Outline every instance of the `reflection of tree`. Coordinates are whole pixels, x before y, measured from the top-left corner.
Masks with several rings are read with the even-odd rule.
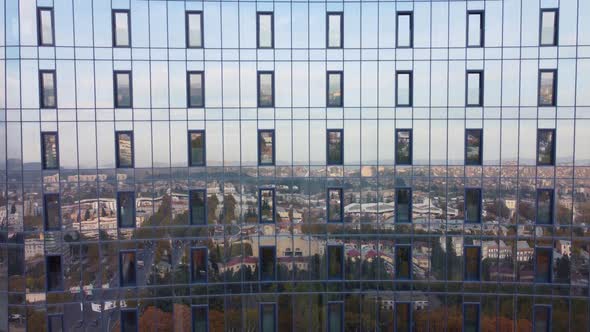
[[[225,224],[229,224],[233,221],[237,221],[236,214],[236,209],[237,203],[235,198],[234,195],[230,194],[226,194],[224,200],[225,215],[224,213],[225,220]]]

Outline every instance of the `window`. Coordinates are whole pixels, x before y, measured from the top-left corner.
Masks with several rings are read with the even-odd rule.
[[[537,136],[537,165],[542,166],[551,166],[555,164],[555,129],[538,129]]]
[[[121,332],[137,332],[138,330],[137,310],[135,309],[122,309],[121,312]]]
[[[276,303],[261,303],[259,307],[260,317],[260,327],[261,332],[273,332],[277,331],[276,308]]]
[[[343,129],[328,129],[327,132],[327,165],[343,165]]]
[[[540,70],[539,75],[539,106],[556,106],[556,95],[557,91],[556,86],[557,71],[552,69],[547,70]]]
[[[395,194],[395,223],[412,223],[412,188],[397,188]]]
[[[558,46],[558,22],[559,20],[558,9],[541,9],[540,26],[540,46]]]
[[[535,282],[544,283],[552,283],[552,248],[535,248]]]
[[[209,330],[208,309],[208,305],[196,305],[192,307],[192,332],[208,332]]]
[[[551,189],[537,189],[536,212],[536,224],[541,225],[548,225],[553,224],[553,215],[554,195],[554,191]]]
[[[133,251],[124,251],[120,253],[120,283],[121,287],[127,287],[136,285],[136,277],[137,273],[136,268],[136,253]]]
[[[274,48],[274,18],[272,12],[257,12],[257,48]]]
[[[328,245],[327,248],[328,272],[328,279],[337,280],[343,279],[344,271],[344,247],[341,245]]]
[[[411,332],[411,325],[412,320],[411,313],[411,303],[407,302],[395,302],[395,311],[394,331],[401,332]]]
[[[63,320],[63,315],[61,314],[50,314],[52,315],[48,315],[48,323],[47,321],[48,328],[48,332],[60,332],[64,331]]]
[[[258,130],[258,164],[261,166],[274,165],[275,161],[274,136],[274,130]]]
[[[466,129],[465,140],[465,164],[475,166],[477,165],[482,166],[482,161],[483,133],[483,129]]]
[[[481,251],[480,247],[472,246],[465,246],[464,251],[464,281],[480,281],[480,265]]]
[[[62,264],[61,260],[61,256],[55,255],[47,255],[46,258],[46,269],[47,291],[58,291],[62,290],[63,284]]]
[[[129,18],[129,10],[113,10],[112,14],[113,26],[113,47],[129,47],[131,43],[130,25]]]
[[[483,90],[484,92],[483,83],[483,71],[475,71],[469,70],[471,71],[467,71],[466,78],[467,85],[466,90],[467,97],[466,104],[468,106],[483,106]]]
[[[263,189],[259,189],[259,223],[275,223],[275,190],[272,188],[267,188]]]
[[[117,192],[117,214],[118,224],[120,228],[131,228],[135,227],[135,192]]]
[[[54,23],[53,8],[49,7],[38,7],[37,12],[38,46],[54,46]]]
[[[206,197],[206,190],[192,190],[189,192],[190,210],[190,223],[193,225],[207,225]]]
[[[57,108],[56,78],[56,74],[54,70],[39,70],[40,90],[40,108]]]
[[[276,266],[276,250],[274,246],[259,246],[259,255],[260,280],[267,281],[276,280],[275,274]]]
[[[485,25],[484,12],[482,11],[468,11],[467,16],[467,47],[484,47],[484,29]]]
[[[327,27],[326,32],[327,48],[343,48],[343,42],[342,38],[343,34],[343,12],[327,12]]]
[[[204,72],[200,71],[188,71],[187,74],[187,95],[188,97],[187,104],[189,108],[200,108],[204,107]]]
[[[192,130],[188,132],[189,146],[189,166],[193,167],[196,166],[206,166],[206,138],[204,130]]]
[[[479,309],[479,303],[464,303],[463,308],[463,332],[479,332],[479,322],[480,318]]]
[[[59,157],[58,136],[57,132],[42,132],[42,168],[46,170],[59,169]]]
[[[465,207],[464,205],[465,212],[465,223],[481,223],[481,211],[482,213],[481,203],[482,197],[480,188],[465,188]]]
[[[396,129],[395,153],[396,165],[412,165],[412,129]]]
[[[551,306],[547,305],[534,305],[534,332],[549,332],[552,330],[551,325]]]
[[[343,190],[340,188],[328,188],[328,206],[327,210],[328,218],[328,222],[343,222],[343,199],[342,201]]]
[[[203,48],[203,19],[201,11],[186,11],[186,47],[189,48]]]
[[[131,84],[132,80],[131,75],[132,77],[131,71],[115,71],[114,74],[115,108],[132,108],[132,86]]]
[[[258,107],[274,107],[274,72],[270,71],[258,71]]]
[[[133,131],[120,131],[116,133],[116,168],[133,168],[134,164]]]
[[[407,106],[412,106],[413,98],[412,84],[413,78],[412,71],[396,71],[396,106],[400,107]]]
[[[397,30],[396,39],[396,44],[397,48],[409,48],[413,47],[413,13],[400,11],[401,12],[397,12],[396,23],[396,32]]]
[[[191,283],[198,283],[207,282],[208,278],[208,255],[207,248],[191,248]]]
[[[396,279],[407,280],[411,279],[411,271],[412,273],[411,266],[412,262],[411,253],[411,245],[397,245],[395,248],[395,273]]]
[[[344,310],[342,302],[328,302],[328,325],[327,332],[344,332],[344,314],[343,310]]]
[[[44,194],[44,221],[45,231],[60,230],[61,226],[60,203],[60,199],[59,194]]]
[[[327,107],[343,107],[343,72],[339,71],[327,71]]]

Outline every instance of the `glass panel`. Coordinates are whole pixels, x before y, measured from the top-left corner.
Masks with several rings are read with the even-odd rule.
[[[412,15],[408,13],[402,14],[397,14],[397,47],[412,47],[412,30],[411,26],[412,22]]]
[[[197,249],[193,249],[191,255],[191,278],[192,282],[207,282],[207,254],[206,249],[202,248]]]
[[[395,266],[396,271],[395,272],[397,279],[410,279],[411,275],[411,254],[410,250],[411,250],[409,246],[397,246],[395,254],[396,255]]]
[[[61,256],[47,256],[47,291],[54,291],[62,289],[62,277]]]
[[[328,303],[328,332],[340,332],[343,330],[342,303]]]
[[[200,166],[205,165],[205,132],[190,132],[190,166]]]
[[[341,14],[329,14],[328,19],[328,47],[335,48],[342,48],[342,38],[341,34],[342,22],[342,18]]]
[[[275,280],[275,247],[260,247],[260,276],[261,280]]]
[[[202,47],[202,34],[201,27],[202,13],[190,13],[187,15],[188,25],[187,31],[188,35],[188,47]]]
[[[117,158],[118,167],[121,168],[133,167],[133,149],[132,132],[118,132],[117,135],[117,151],[118,153]]]
[[[553,207],[553,190],[537,190],[537,207],[536,224],[552,224],[553,220],[553,215],[552,211]]]
[[[480,248],[474,247],[465,247],[465,274],[464,279],[466,280],[475,281],[480,280]]]
[[[193,314],[192,320],[193,324],[192,327],[192,332],[207,332],[208,330],[208,316],[207,314],[208,310],[206,306],[194,306],[192,312],[192,316]]]
[[[273,15],[266,13],[258,13],[258,25],[259,23],[258,31],[259,33],[258,38],[258,48],[273,48]]]
[[[396,163],[402,165],[408,165],[412,163],[411,156],[411,150],[412,146],[411,141],[412,137],[411,136],[411,131],[407,130],[398,130],[396,133],[397,138],[396,139]]]
[[[40,45],[54,45],[53,36],[53,21],[52,19],[53,13],[51,9],[41,9],[39,13],[40,27]]]
[[[115,74],[116,80],[115,84],[116,90],[116,107],[131,107],[131,85],[130,87],[131,74],[126,72],[119,72]]]
[[[61,228],[60,217],[60,202],[58,194],[45,194],[44,199],[45,197],[45,230],[58,230]]]
[[[409,332],[411,324],[411,318],[410,303],[395,303],[395,331],[404,332]]]
[[[396,189],[396,201],[395,210],[396,222],[404,223],[411,222],[411,189],[406,188]]]
[[[129,46],[129,31],[128,12],[115,12],[115,46]]]
[[[402,106],[411,106],[411,73],[397,73],[397,78],[396,82],[397,86],[397,95],[396,93],[397,101],[397,105]]]
[[[274,164],[274,131],[259,131],[259,164],[264,165],[270,165]]]
[[[482,15],[479,13],[470,13],[468,16],[468,46],[481,46],[482,44],[481,38],[482,20]]]
[[[49,327],[48,332],[60,332],[64,331],[63,328],[63,316],[61,315],[50,315],[48,319],[49,323]]]
[[[538,144],[537,163],[540,165],[554,165],[554,130],[547,130],[539,129],[538,132],[538,138],[537,136]]]
[[[117,201],[119,227],[135,227],[135,196],[133,192],[119,192],[118,195],[118,203]]]
[[[556,15],[556,11],[542,11],[542,15],[541,19],[542,21],[541,34],[541,45],[556,45]]]
[[[136,257],[134,252],[126,252],[121,254],[121,286],[128,286],[135,285],[136,281]]]
[[[202,225],[206,224],[205,191],[197,191],[190,191],[190,210],[191,216],[190,220],[191,224],[198,225]]]
[[[259,197],[260,203],[259,201],[260,207],[260,223],[274,223],[274,190],[270,189],[261,189]]]
[[[342,189],[330,189],[328,192],[329,205],[328,212],[328,222],[342,222]]]
[[[125,310],[121,311],[121,332],[137,332],[137,312],[134,310]]]
[[[328,106],[342,106],[342,93],[341,89],[342,83],[342,73],[328,73]]]
[[[273,73],[259,73],[259,85],[258,89],[259,93],[258,100],[259,107],[272,107],[274,103],[273,94]]]
[[[534,320],[534,332],[547,332],[551,331],[550,320],[551,313],[550,312],[550,307],[546,306],[535,306]]]
[[[468,81],[468,99],[467,101],[468,105],[481,105],[481,79],[481,74],[477,72],[471,72],[467,74]]]
[[[199,72],[200,73],[191,72],[193,73],[189,73],[189,107],[203,107],[204,103],[203,82],[203,74]]]
[[[55,78],[55,72],[42,72],[42,108],[56,108],[56,101]]]
[[[463,332],[479,332],[479,305],[475,304],[464,304],[464,322],[465,326],[464,327]]]
[[[545,248],[536,248],[535,267],[536,265],[535,280],[537,282],[545,282],[543,283],[551,282],[551,249]]]
[[[465,222],[480,222],[481,218],[481,189],[465,189]]]
[[[43,169],[55,169],[59,167],[58,162],[58,153],[57,138],[57,134],[53,133],[43,133]]]
[[[482,165],[482,158],[481,154],[482,148],[482,137],[483,131],[480,129],[470,129],[466,131],[466,165]]]
[[[342,279],[343,277],[343,246],[328,246],[328,279]]]
[[[341,165],[343,162],[343,158],[342,153],[343,149],[342,142],[342,131],[338,130],[328,130],[328,165]]]
[[[540,80],[539,103],[540,105],[551,106],[555,104],[554,88],[555,80],[555,72],[551,71],[541,71],[540,74],[541,75]]]

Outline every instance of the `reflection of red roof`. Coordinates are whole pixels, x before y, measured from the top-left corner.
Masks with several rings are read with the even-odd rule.
[[[353,257],[357,257],[361,255],[360,254],[359,251],[355,249],[352,249],[347,252],[347,256]]]
[[[232,266],[242,264],[256,264],[258,263],[258,259],[255,257],[249,256],[247,257],[235,257],[229,260],[226,264],[226,266]]]
[[[366,254],[365,256],[367,259],[376,257],[377,255],[377,253],[373,250],[369,250]]]

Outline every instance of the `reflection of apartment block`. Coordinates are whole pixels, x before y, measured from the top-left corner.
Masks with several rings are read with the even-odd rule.
[[[44,238],[42,234],[37,238],[26,238],[24,247],[25,251],[25,258],[31,258],[37,256],[43,256],[44,254]]]
[[[556,248],[557,252],[564,256],[570,256],[571,254],[571,241],[565,240],[559,240],[557,241],[556,242]]]
[[[512,256],[512,248],[506,245],[501,239],[499,242],[493,241],[485,241],[481,242],[482,254],[482,259],[490,258],[491,259],[504,259]]]
[[[527,241],[518,241],[517,246],[517,261],[520,262],[524,262],[528,261],[533,258],[534,253],[534,249],[530,247]]]

